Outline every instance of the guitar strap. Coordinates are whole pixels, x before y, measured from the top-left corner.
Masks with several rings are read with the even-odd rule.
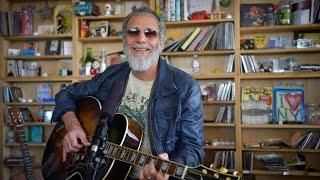
[[[121,86],[119,82],[114,80],[112,83],[111,87],[108,94],[107,95],[105,100],[102,105],[101,113],[102,113],[101,115],[105,116],[110,120],[112,121],[114,117],[114,115],[117,109],[117,107],[120,101],[121,95]]]

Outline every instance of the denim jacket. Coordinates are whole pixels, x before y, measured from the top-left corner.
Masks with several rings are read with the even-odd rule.
[[[148,117],[150,133],[149,135],[153,154],[168,153],[170,160],[184,164],[192,167],[201,164],[204,156],[203,145],[203,111],[200,88],[197,82],[191,76],[180,70],[169,65],[161,58],[159,59],[158,72],[152,90],[149,101],[148,113]],[[59,122],[62,115],[68,111],[76,111],[75,101],[87,96],[93,96],[103,101],[107,95],[111,87],[112,81],[118,81],[121,85],[121,95],[125,92],[126,83],[131,69],[126,61],[125,63],[111,66],[102,73],[97,75],[89,81],[75,83],[69,86],[65,89],[56,94],[55,98],[56,104],[52,118],[52,121]]]

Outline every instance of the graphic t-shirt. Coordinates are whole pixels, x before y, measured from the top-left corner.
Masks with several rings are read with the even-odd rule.
[[[150,142],[147,135],[147,121],[148,115],[147,113],[149,98],[153,83],[153,81],[144,81],[137,78],[130,72],[125,93],[123,97],[120,105],[118,109],[118,112],[130,117],[140,125],[144,133],[142,144],[139,150],[147,153],[151,153]],[[139,170],[143,168],[133,167],[130,173],[129,177],[135,179],[139,179]]]

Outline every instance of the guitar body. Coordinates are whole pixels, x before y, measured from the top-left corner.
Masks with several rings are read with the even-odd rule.
[[[58,123],[54,128],[50,136],[45,149],[42,161],[42,173],[44,178],[49,180],[66,179],[74,179],[81,180],[79,179],[88,180],[93,178],[94,170],[89,161],[89,154],[90,150],[86,147],[75,153],[69,153],[65,162],[62,161],[63,145],[63,139],[66,134],[66,128],[62,123]],[[116,114],[113,121],[108,127],[108,142],[133,149],[138,150],[140,146],[142,138],[142,132],[140,127],[136,122],[121,114]],[[95,131],[99,118],[98,114],[99,114],[101,107],[101,103],[96,99],[92,97],[87,97],[77,102],[77,116],[83,128],[90,140],[91,139]],[[96,179],[125,179],[131,169],[131,165],[114,159],[105,157],[101,162],[96,174]]]

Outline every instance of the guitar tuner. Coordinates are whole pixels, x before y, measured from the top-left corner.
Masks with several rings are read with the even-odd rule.
[[[214,178],[217,179],[219,178],[219,174],[218,173],[214,173]]]
[[[221,167],[219,168],[219,172],[220,172],[224,174],[226,174],[228,171],[229,170],[225,167]]]
[[[202,173],[205,174],[207,174],[208,173],[206,169],[202,169]]]

